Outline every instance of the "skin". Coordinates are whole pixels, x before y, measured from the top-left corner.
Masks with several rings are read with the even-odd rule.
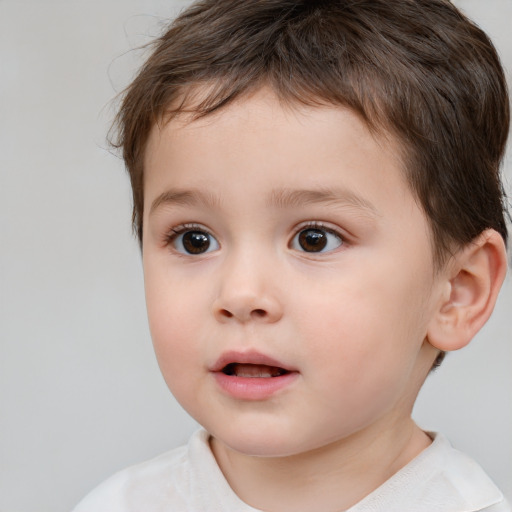
[[[418,392],[438,352],[427,340],[428,330],[450,293],[446,273],[434,271],[429,226],[403,177],[399,148],[392,138],[371,134],[357,115],[343,108],[286,108],[268,91],[262,90],[200,120],[183,117],[153,129],[146,149],[143,258],[148,315],[156,354],[166,383],[183,407],[211,433],[211,448],[232,489],[248,504],[267,511],[344,510],[363,499],[432,442],[411,420],[411,411]],[[219,386],[211,370],[220,356],[227,351],[256,350],[295,370],[296,377],[285,388],[262,400],[242,400],[228,395]],[[299,245],[297,234],[318,222],[330,241],[326,251],[312,254]],[[200,254],[188,254],[181,244],[185,230],[203,231],[210,241],[210,250]]]

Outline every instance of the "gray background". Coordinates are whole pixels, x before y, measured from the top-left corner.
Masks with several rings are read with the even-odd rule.
[[[168,393],[155,363],[145,317],[141,264],[138,248],[130,233],[130,191],[121,161],[106,150],[105,135],[114,111],[108,102],[127,84],[143,54],[134,50],[159,33],[165,20],[188,2],[146,0],[72,1],[0,0],[0,294],[0,512],[66,512],[91,488],[118,469],[184,443],[195,426]],[[512,345],[511,340],[512,284],[509,276],[492,320],[466,350],[450,355],[440,371],[426,382],[414,414],[423,428],[443,431],[457,447],[471,454],[482,464],[508,496],[512,498]],[[500,50],[512,83],[512,0],[458,0],[459,4],[487,30]],[[508,188],[511,192],[512,160],[507,162]]]

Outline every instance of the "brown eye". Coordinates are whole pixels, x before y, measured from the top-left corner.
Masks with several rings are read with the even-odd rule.
[[[175,236],[173,244],[177,251],[182,253],[196,255],[210,252],[219,248],[219,245],[215,238],[208,233],[197,230],[190,230]]]
[[[327,238],[325,233],[319,230],[315,229],[309,229],[307,230],[303,230],[299,235],[299,244],[304,251],[311,252],[319,252],[323,250],[327,244]]]
[[[293,249],[311,253],[327,252],[333,250],[342,245],[343,241],[340,236],[328,230],[319,228],[307,228],[299,232],[294,238],[291,245]]]

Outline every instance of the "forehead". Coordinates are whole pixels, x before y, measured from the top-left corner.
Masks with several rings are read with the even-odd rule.
[[[404,177],[403,151],[395,138],[388,133],[370,130],[357,114],[346,108],[329,106],[313,107],[282,102],[271,92],[264,89],[238,100],[224,108],[201,118],[195,118],[191,113],[182,113],[168,122],[155,125],[150,135],[145,154],[145,203],[167,188],[206,188],[208,193],[220,197],[234,193],[247,194],[253,186],[268,199],[276,190],[287,189],[296,185],[302,190],[341,189],[369,204],[392,194],[394,201],[413,203],[414,199]]]
[[[357,155],[345,151],[344,160],[354,157],[358,160],[363,160],[370,149],[378,149],[384,158],[394,160],[394,167],[403,170],[406,152],[395,136],[380,126],[371,125],[358,114],[347,107],[322,104],[312,106],[277,96],[269,87],[263,87],[253,92],[244,94],[226,106],[199,117],[196,106],[209,91],[194,88],[181,103],[172,104],[167,111],[173,113],[153,125],[144,153],[144,170],[150,170],[155,163],[155,154],[162,156],[162,151],[171,156],[169,151],[174,145],[174,156],[178,156],[184,144],[195,151],[188,156],[194,156],[203,148],[212,148],[216,143],[224,156],[229,156],[236,152],[236,145],[241,148],[249,145],[258,146],[269,150],[279,146],[277,154],[286,152],[295,144],[294,152],[320,157],[324,155],[333,142],[343,145],[343,139],[349,143],[356,141],[361,154]],[[285,146],[277,135],[286,130]]]

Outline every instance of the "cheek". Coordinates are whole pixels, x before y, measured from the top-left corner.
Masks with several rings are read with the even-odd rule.
[[[151,308],[148,303],[148,313],[150,321],[150,329],[155,353],[161,373],[170,391],[178,401],[189,412],[194,405],[200,390],[198,389],[196,376],[202,375],[200,366],[201,356],[200,349],[196,341],[198,337],[192,326],[195,324],[183,316],[178,308],[172,313],[160,308]]]
[[[184,291],[179,287],[162,279],[152,279],[156,277],[150,273],[146,275],[146,301],[150,331],[156,356],[162,373],[169,387],[174,392],[177,386],[185,380],[183,377],[191,372],[191,367],[199,361],[197,340],[200,338],[198,334],[197,311],[194,311],[194,305],[197,305],[197,293]]]
[[[424,323],[423,298],[416,288],[407,284],[415,280],[399,279],[390,274],[370,275],[367,271],[365,274],[348,276],[329,287],[329,293],[311,294],[307,308],[300,310],[296,318],[301,319],[301,339],[312,340],[308,347],[309,358],[330,373],[329,377],[338,381],[346,381],[347,385],[355,382],[368,383],[380,381],[390,385],[408,372],[414,363],[424,338],[425,327]]]

